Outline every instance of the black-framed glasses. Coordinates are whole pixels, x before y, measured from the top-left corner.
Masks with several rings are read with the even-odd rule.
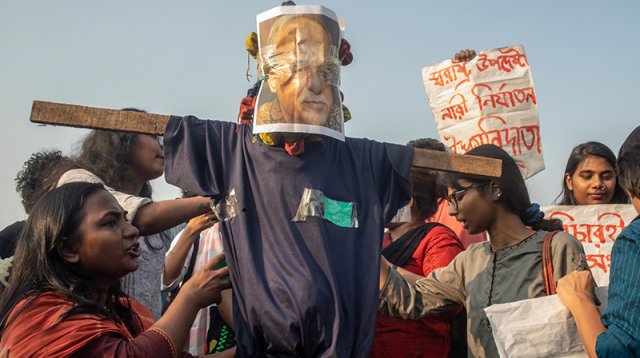
[[[447,196],[447,201],[449,205],[452,210],[457,210],[460,201],[463,197],[466,192],[475,189],[481,188],[490,184],[490,182],[471,186],[454,192]]]

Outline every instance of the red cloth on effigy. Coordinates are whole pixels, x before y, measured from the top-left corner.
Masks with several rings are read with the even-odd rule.
[[[70,309],[72,304],[65,296],[59,293],[50,292],[21,300],[14,308],[7,322],[9,323],[4,332],[0,341],[0,355],[6,354],[10,357],[61,357],[78,356],[89,357],[93,356],[142,357],[172,357],[171,346],[159,332],[148,331],[134,337],[126,326],[93,314],[74,314],[60,321],[60,317]],[[153,325],[153,317],[150,311],[140,303],[132,299],[128,299],[135,322],[142,332]],[[14,317],[17,313],[21,317]]]
[[[419,320],[405,320],[377,313],[376,330],[371,357],[399,357],[448,357],[451,347],[451,325],[452,319],[457,310],[436,315]],[[459,252],[463,251],[463,246],[455,234],[446,227],[438,225],[434,227],[426,234],[409,260],[402,268],[422,276],[426,276],[436,268],[447,266]],[[383,249],[391,244],[391,239],[388,233],[383,238]]]

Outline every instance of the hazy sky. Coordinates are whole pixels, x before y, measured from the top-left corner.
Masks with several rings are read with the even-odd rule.
[[[419,137],[438,137],[421,78],[421,68],[448,58],[461,48],[488,49],[514,44],[524,44],[531,66],[539,107],[543,148],[547,169],[527,181],[533,200],[548,205],[559,192],[563,171],[571,147],[588,140],[599,140],[616,152],[627,134],[640,123],[640,115],[635,107],[640,94],[638,73],[640,22],[640,1],[402,1],[384,2],[331,0],[320,3],[334,10],[346,20],[346,37],[351,43],[355,61],[342,71],[342,89],[354,119],[346,125],[346,135],[400,143]],[[13,179],[24,161],[36,150],[58,148],[67,154],[87,131],[60,127],[42,127],[28,122],[31,104],[35,99],[108,108],[137,107],[156,113],[187,115],[235,121],[240,101],[250,84],[243,78],[248,64],[243,40],[255,27],[255,14],[280,4],[275,1],[116,1],[60,0],[54,1],[0,0],[0,116],[4,129],[0,131],[2,174],[0,178],[0,223],[2,227],[24,217]],[[160,180],[154,182],[156,200],[176,196],[178,191]],[[250,63],[255,75],[255,62]]]

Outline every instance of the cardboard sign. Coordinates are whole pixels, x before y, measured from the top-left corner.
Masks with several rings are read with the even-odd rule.
[[[516,160],[524,177],[528,178],[544,169],[536,96],[533,84],[528,60],[521,45],[482,51],[470,62],[458,62],[448,60],[423,68],[422,73],[428,98],[442,142],[456,153],[465,153],[473,148],[483,144],[494,144],[504,149]]]

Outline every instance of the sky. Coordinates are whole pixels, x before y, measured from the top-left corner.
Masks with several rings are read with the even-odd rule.
[[[640,73],[637,69],[640,2],[580,0],[520,2],[508,1],[420,1],[386,2],[328,0],[323,2],[299,1],[303,5],[321,4],[332,9],[347,22],[345,36],[353,46],[354,62],[342,70],[342,91],[353,118],[346,126],[346,135],[402,144],[419,137],[438,137],[421,78],[421,68],[441,61],[466,48],[483,50],[515,44],[524,45],[531,68],[537,96],[546,169],[526,182],[533,200],[547,206],[558,195],[568,154],[575,145],[594,139],[607,145],[616,153],[627,135],[640,123],[640,115],[635,107],[640,96]],[[88,130],[31,124],[28,120],[33,99],[108,108],[138,107],[154,113],[197,116],[201,118],[235,121],[240,101],[251,84],[244,78],[248,63],[243,38],[256,28],[255,15],[280,3],[276,1],[172,1],[158,0],[128,1],[60,0],[54,1],[0,0],[0,147],[0,228],[25,217],[13,178],[33,152],[57,148],[69,155]],[[177,197],[179,191],[160,179],[153,181],[155,200]],[[255,77],[254,60],[249,64]]]

